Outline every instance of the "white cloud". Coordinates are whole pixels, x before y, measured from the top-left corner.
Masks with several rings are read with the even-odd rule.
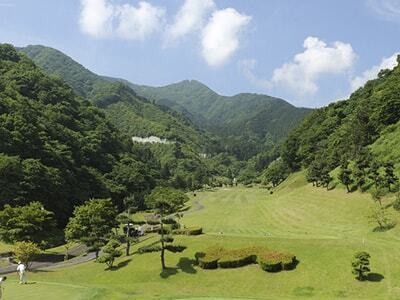
[[[141,1],[137,7],[127,4],[118,7],[117,12],[119,20],[118,25],[116,29],[116,33],[122,38],[129,39],[138,39],[142,40],[149,35],[159,30],[162,26],[165,13],[165,10],[166,9],[154,6],[147,2]]]
[[[263,89],[271,89],[272,85],[270,81],[266,79],[258,77],[255,73],[255,70],[257,66],[257,61],[254,59],[247,59],[245,60],[241,60],[238,65],[240,70],[243,74],[253,85]]]
[[[201,29],[204,23],[204,19],[209,12],[215,8],[215,4],[213,0],[186,0],[182,6],[177,13],[174,18],[174,22],[167,27],[165,35],[166,43],[167,44],[171,43],[180,38],[184,36],[192,31]]]
[[[228,61],[239,47],[239,35],[251,20],[251,17],[244,14],[241,14],[232,8],[226,8],[226,9],[215,11],[210,18],[208,23],[204,28],[202,32],[202,39],[201,43],[202,47],[202,54],[208,65],[216,67],[222,65]]]
[[[389,21],[400,22],[400,1],[398,0],[368,0],[368,6],[376,13],[381,17],[384,19]]]
[[[82,31],[87,34],[97,38],[102,38],[116,35],[124,39],[138,39],[142,40],[153,33],[160,29],[163,24],[165,9],[160,7],[154,6],[147,2],[143,1],[139,2],[137,7],[129,4],[118,5],[109,0],[81,0],[82,9],[80,19],[80,26]]]
[[[354,91],[361,87],[368,81],[377,78],[377,76],[380,70],[387,69],[393,69],[398,64],[397,61],[397,57],[400,53],[396,53],[394,54],[388,58],[384,58],[382,59],[380,64],[374,66],[367,70],[363,72],[361,76],[354,77],[351,81],[351,90]]]
[[[85,33],[94,37],[99,38],[109,36],[112,32],[112,22],[114,15],[114,7],[106,0],[81,0],[81,4],[82,8],[79,22],[81,30]]]
[[[300,95],[317,93],[318,89],[317,82],[321,75],[332,74],[341,74],[345,73],[351,69],[357,56],[353,50],[351,45],[338,41],[329,46],[324,42],[315,37],[307,37],[304,42],[303,47],[305,48],[304,52],[296,54],[292,62],[286,63],[279,68],[275,69],[271,81],[273,85],[280,85],[291,89]]]

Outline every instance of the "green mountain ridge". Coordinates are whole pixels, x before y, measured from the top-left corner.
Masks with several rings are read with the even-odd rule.
[[[209,139],[204,132],[200,130],[187,118],[183,115],[165,106],[161,106],[150,102],[143,97],[139,96],[129,87],[125,83],[110,80],[105,77],[97,75],[58,50],[40,45],[32,45],[22,48],[18,48],[18,51],[25,53],[29,57],[39,66],[44,69],[46,73],[62,78],[67,84],[71,86],[78,95],[86,98],[97,106],[103,109],[115,125],[127,136],[140,136],[144,137],[153,135],[190,144],[199,151],[206,147]]]
[[[96,75],[58,50],[43,46],[31,46],[18,49],[26,54],[49,74],[59,76],[74,88],[75,92],[88,99],[99,107],[103,108],[114,124],[125,134],[129,136],[148,136],[153,135],[185,143],[191,146],[195,152],[214,154],[225,151],[241,160],[246,160],[260,152],[269,150],[283,139],[291,129],[312,110],[304,108],[297,108],[283,100],[264,95],[244,93],[230,97],[219,95],[203,84],[195,80],[188,80],[158,88],[137,85],[122,79]]]
[[[185,80],[180,82],[160,87],[153,87],[131,84],[129,85],[140,95],[153,100],[157,103],[161,103],[175,109],[185,109],[192,116],[191,118],[197,125],[221,136],[230,135],[253,136],[263,140],[267,135],[273,138],[275,142],[278,141],[288,133],[288,131],[307,115],[312,110],[305,108],[298,108],[281,99],[261,94],[243,93],[232,96],[223,96],[218,94],[197,80]]]
[[[368,81],[364,86],[353,93],[348,100],[340,101],[315,110],[300,123],[289,135],[284,144],[282,157],[293,171],[303,167],[307,167],[315,161],[323,161],[332,169],[350,160],[362,159],[370,149],[375,156],[377,160],[382,162],[389,161],[395,164],[400,164],[400,154],[396,142],[400,133],[399,129],[400,115],[400,64],[392,70],[381,70],[377,79]]]

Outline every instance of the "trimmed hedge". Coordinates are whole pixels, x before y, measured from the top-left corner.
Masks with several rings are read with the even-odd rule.
[[[168,217],[170,218],[164,218],[163,221],[164,224],[177,224],[177,221],[175,219]]]
[[[255,263],[256,261],[257,256],[253,254],[252,255],[238,256],[224,256],[218,260],[218,267],[223,268],[235,268],[244,266]]]
[[[277,252],[271,252],[267,253],[263,254],[265,255],[260,255],[260,257],[258,257],[258,262],[260,266],[264,271],[273,272],[278,272],[282,270],[291,270],[295,268],[296,264],[297,261],[295,256],[290,254],[285,254]]]
[[[199,235],[203,233],[202,231],[202,227],[189,227],[191,228],[179,229],[173,230],[173,232],[171,233],[178,235]]]
[[[142,254],[142,253],[146,253],[155,252],[161,251],[161,246],[157,245],[148,245],[150,246],[145,246],[138,249],[138,252]]]
[[[199,266],[204,269],[229,268],[235,268],[244,266],[255,263],[258,263],[264,271],[273,272],[278,272],[282,270],[290,270],[295,268],[297,263],[296,257],[294,255],[271,251],[265,248],[259,247],[252,247],[237,249],[227,249],[220,247],[214,247],[206,249],[205,252],[197,252],[195,255],[196,261]]]
[[[159,225],[160,223],[160,221],[156,219],[150,219],[145,222],[149,225]]]
[[[163,229],[164,234],[168,234],[172,233],[172,230],[170,225],[165,225],[164,224]],[[161,234],[161,228],[162,227],[158,228],[157,233],[160,234]]]
[[[187,247],[182,245],[166,245],[164,248],[169,251],[175,253],[179,252],[183,252]]]

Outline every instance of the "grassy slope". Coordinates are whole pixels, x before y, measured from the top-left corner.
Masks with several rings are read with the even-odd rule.
[[[314,188],[306,184],[302,173],[290,177],[272,196],[266,190],[238,188],[199,193],[197,198],[206,208],[186,216],[181,221],[186,225],[203,225],[206,234],[198,237],[178,237],[178,243],[187,244],[188,249],[181,254],[167,254],[167,264],[172,267],[165,278],[160,276],[159,253],[128,257],[122,257],[117,261],[121,266],[117,271],[103,271],[104,266],[93,262],[61,270],[29,274],[35,284],[17,287],[14,279],[7,283],[6,292],[10,299],[22,299],[29,295],[29,300],[50,298],[57,292],[58,299],[166,299],[205,297],[212,299],[220,298],[273,299],[291,299],[295,298],[334,299],[345,297],[349,299],[396,299],[400,297],[400,254],[397,250],[400,245],[398,227],[384,233],[374,233],[367,217],[372,201],[367,194],[347,194],[341,189],[330,191]],[[274,274],[262,272],[257,265],[236,269],[206,271],[190,265],[189,261],[197,251],[214,244],[235,247],[258,244],[274,249],[295,253],[300,261],[296,270]],[[381,281],[357,282],[350,272],[350,260],[355,251],[364,249],[371,253],[372,271],[385,277]]]

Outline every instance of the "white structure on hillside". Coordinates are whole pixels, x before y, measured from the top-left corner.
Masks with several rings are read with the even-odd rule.
[[[139,137],[135,136],[131,138],[134,143],[151,143],[166,144],[170,144],[173,143],[167,140],[168,139],[163,139],[155,136],[145,137]]]

